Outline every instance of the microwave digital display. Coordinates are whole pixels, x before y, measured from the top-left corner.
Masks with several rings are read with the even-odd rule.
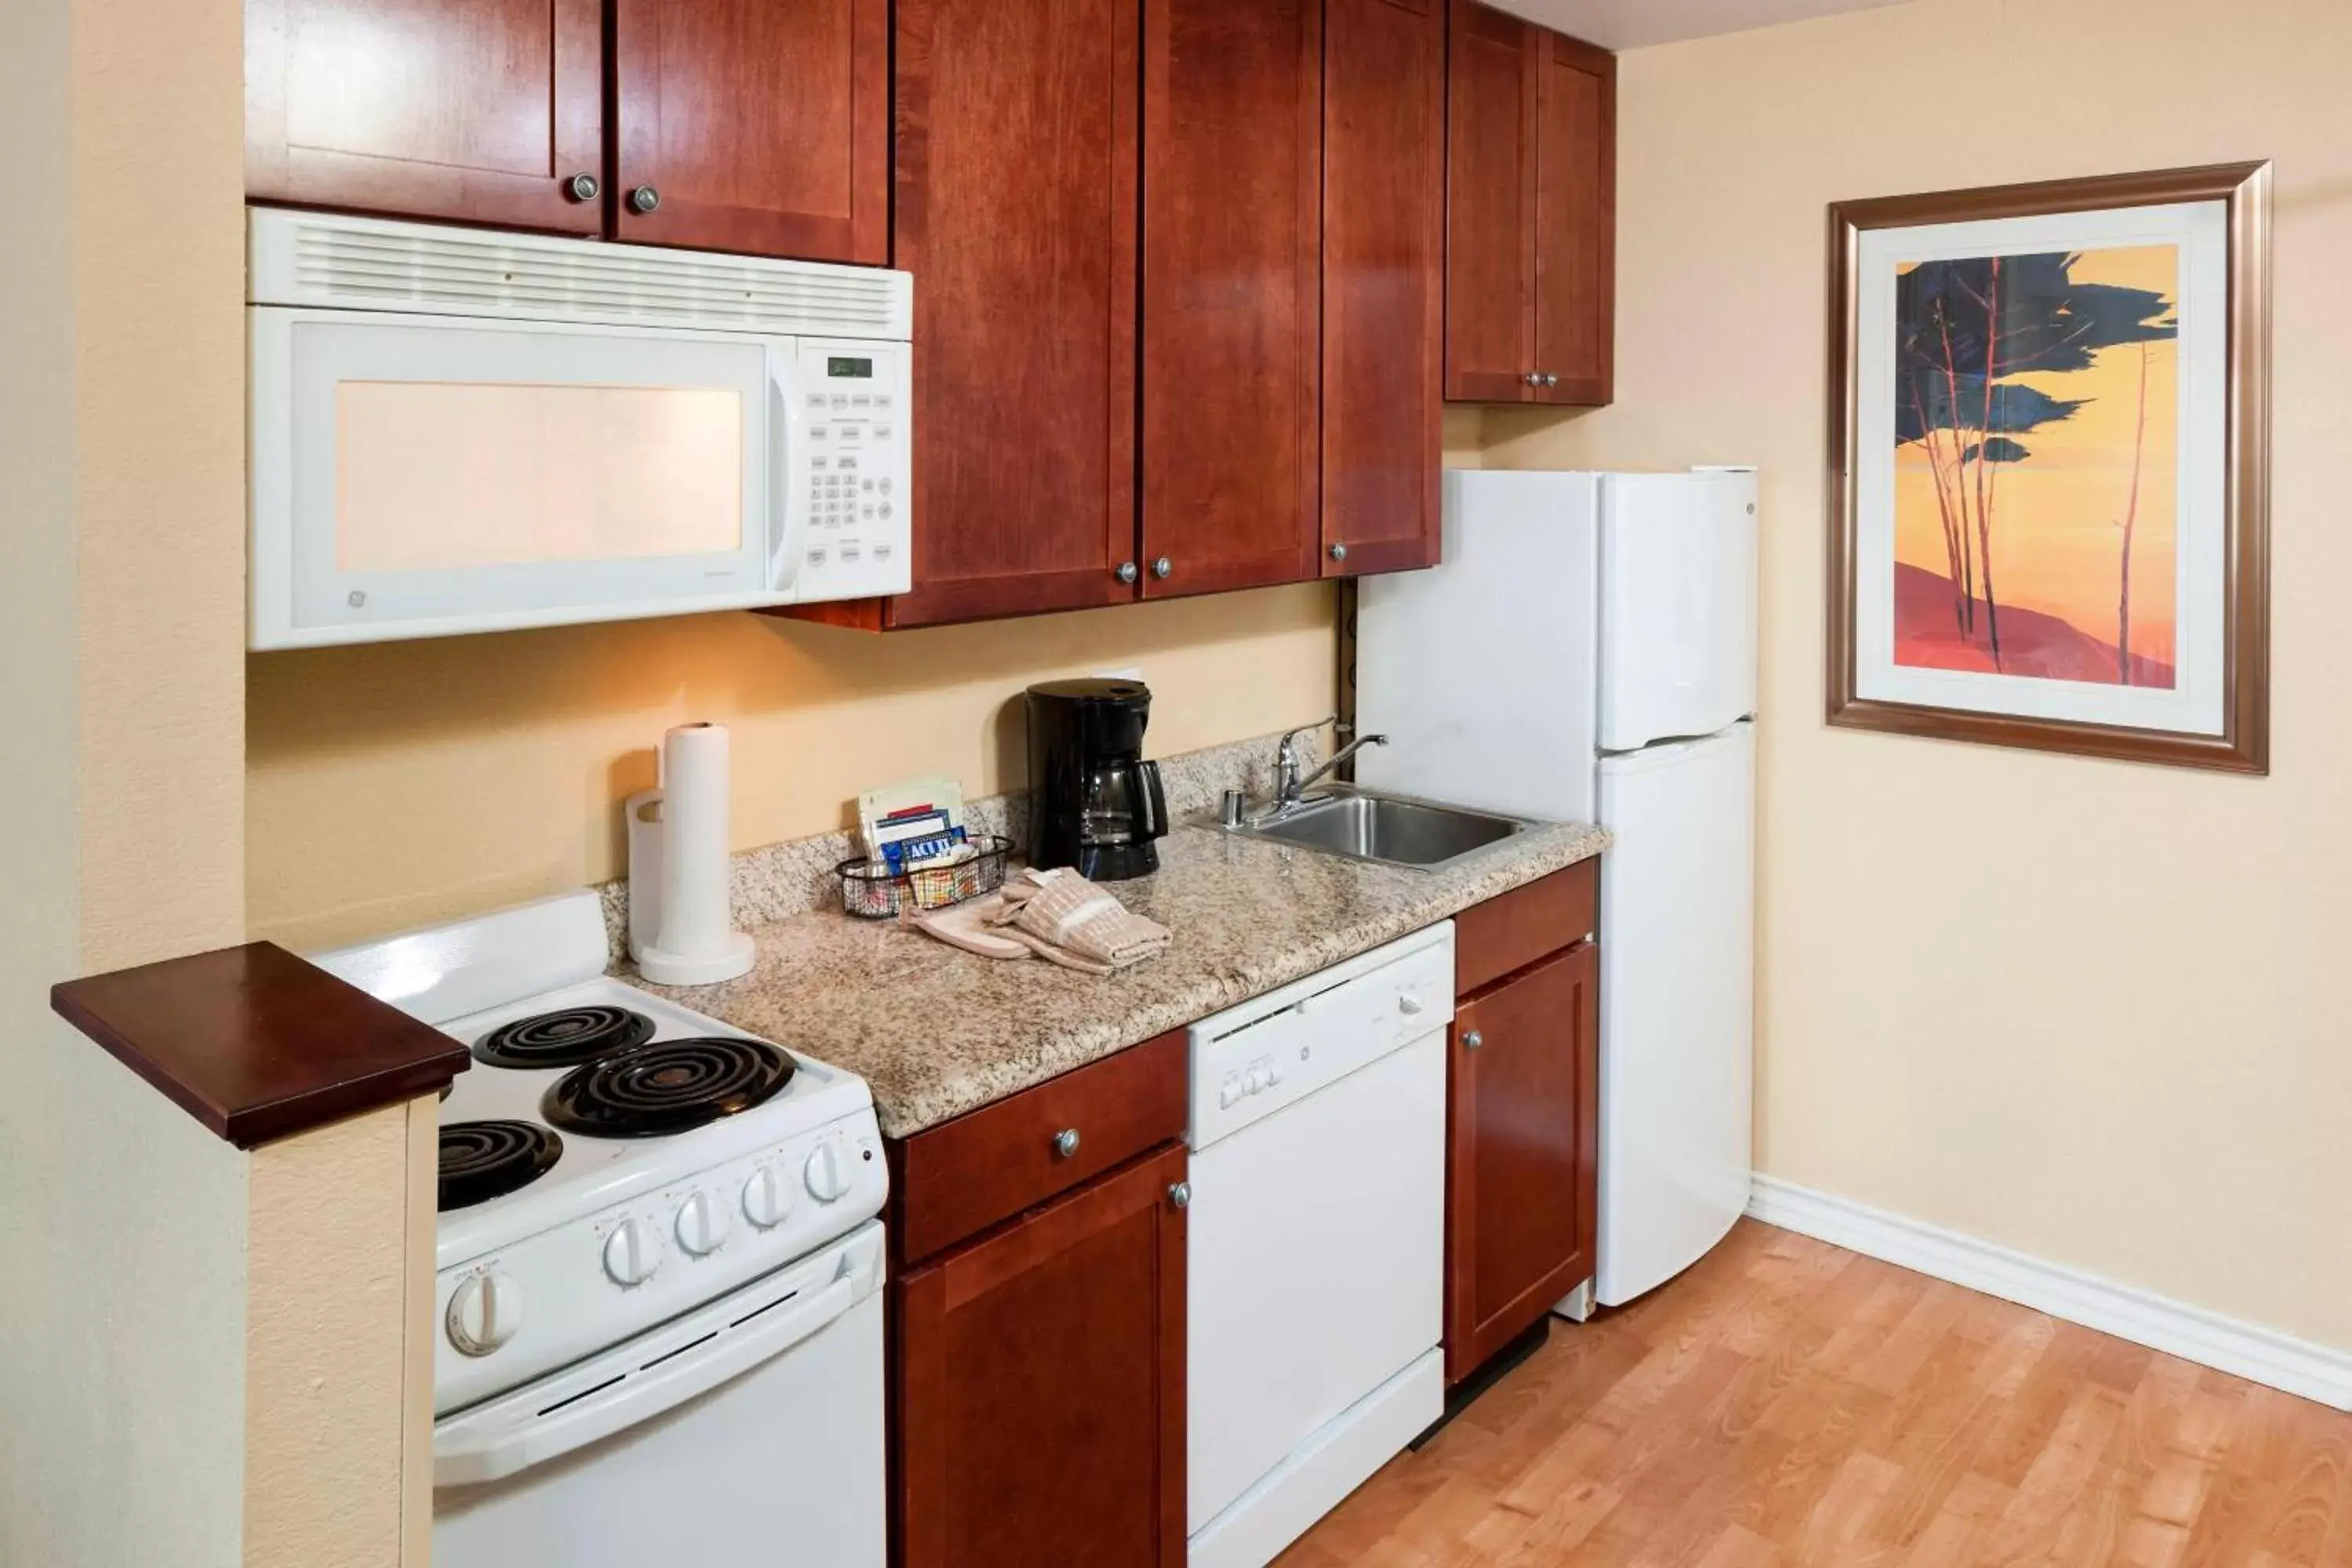
[[[827,375],[831,378],[872,378],[874,361],[868,357],[844,357],[835,356],[827,359]]]

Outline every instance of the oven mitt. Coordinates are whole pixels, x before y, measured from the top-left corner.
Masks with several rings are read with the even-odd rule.
[[[1173,937],[1167,928],[1125,909],[1114,896],[1068,868],[1040,871],[1030,868],[1009,879],[1002,891],[1003,910],[987,919],[991,925],[1009,928],[1045,956],[1060,963],[1064,955],[1084,962],[1069,966],[1094,968],[1095,973],[1110,973],[1159,955],[1169,948]]]

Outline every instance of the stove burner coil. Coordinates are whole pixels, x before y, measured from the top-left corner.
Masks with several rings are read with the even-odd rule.
[[[651,1137],[685,1131],[753,1108],[780,1091],[793,1076],[793,1063],[785,1053],[762,1042],[735,1037],[709,1037],[665,1041],[606,1056],[572,1071],[546,1093],[541,1110],[549,1121],[564,1131],[610,1138]]]
[[[611,1053],[641,1045],[652,1037],[656,1025],[645,1015],[618,1006],[596,1005],[564,1009],[512,1021],[488,1033],[472,1047],[473,1056],[487,1066],[515,1068],[547,1068],[575,1067]]]
[[[439,1131],[437,1211],[444,1212],[467,1207],[520,1189],[551,1168],[562,1156],[562,1138],[548,1129],[522,1121],[497,1120],[451,1123]]]

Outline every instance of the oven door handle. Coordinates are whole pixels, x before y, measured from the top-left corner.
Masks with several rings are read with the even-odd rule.
[[[667,1412],[760,1365],[818,1333],[845,1314],[860,1297],[856,1275],[845,1272],[798,1306],[775,1308],[718,1332],[716,1343],[701,1342],[622,1374],[616,1381],[539,1413],[500,1410],[506,1400],[483,1409],[480,1423],[460,1416],[434,1444],[434,1483],[436,1488],[492,1482],[551,1460]]]

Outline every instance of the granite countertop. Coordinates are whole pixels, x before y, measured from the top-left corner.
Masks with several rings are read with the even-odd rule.
[[[758,958],[749,974],[714,986],[647,988],[734,1026],[861,1075],[870,1084],[883,1133],[902,1138],[1328,967],[1600,852],[1610,840],[1593,825],[1549,825],[1437,871],[1376,865],[1198,826],[1180,826],[1160,842],[1161,870],[1150,877],[1108,885],[1129,908],[1171,928],[1175,941],[1168,954],[1109,977],[1095,977],[1035,959],[1010,963],[967,953],[893,922],[856,920],[835,910],[793,915],[753,929]]]

